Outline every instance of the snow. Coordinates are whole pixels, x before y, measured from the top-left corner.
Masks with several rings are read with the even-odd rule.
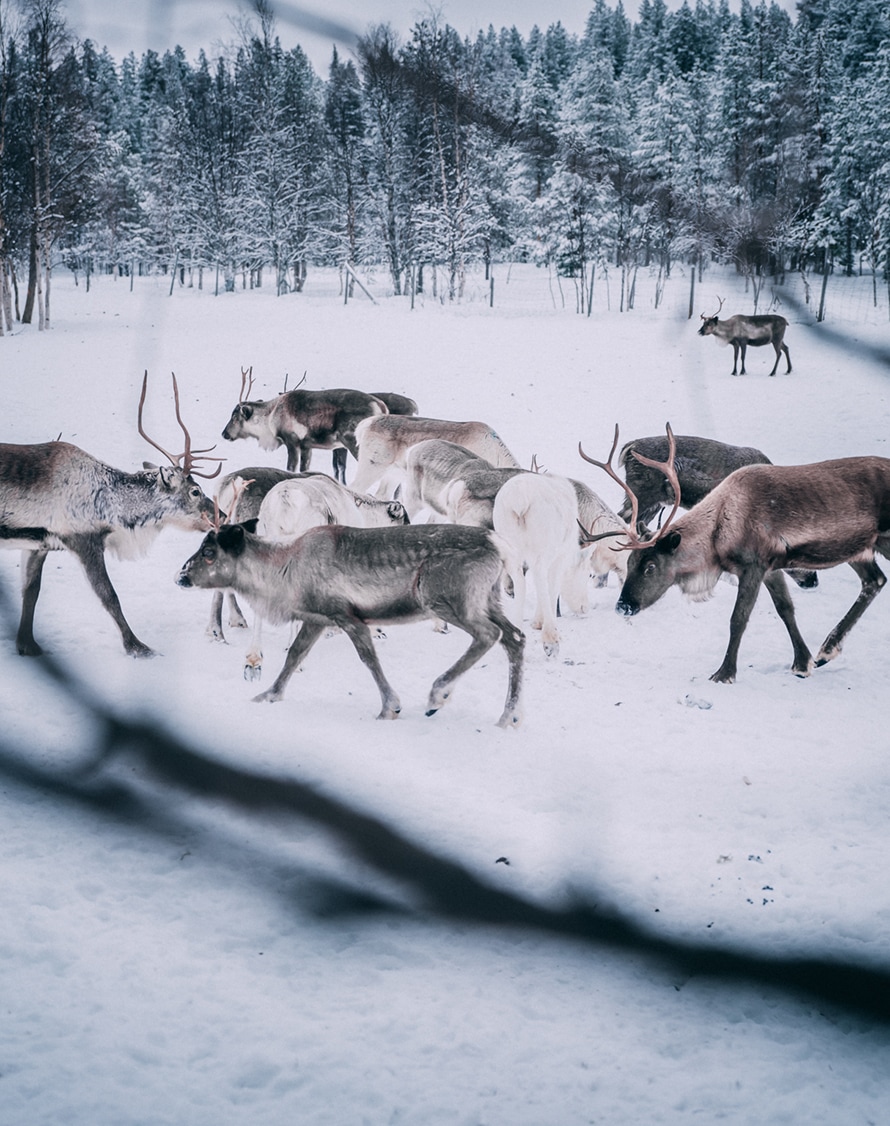
[[[80,1126],[278,1126],[282,1123],[519,1126],[685,1122],[866,1124],[889,1122],[888,1026],[820,999],[749,981],[725,982],[634,950],[430,914],[418,889],[377,871],[313,820],[194,793],[154,773],[136,749],[94,766],[98,724],[83,703],[48,682],[41,662],[16,657],[9,624],[0,648],[5,695],[1,771],[3,1020],[0,1024],[0,1123]],[[618,588],[592,589],[588,616],[560,619],[560,656],[548,660],[529,629],[522,728],[496,729],[506,687],[506,659],[498,647],[460,682],[449,705],[432,719],[422,714],[430,683],[466,646],[461,633],[436,634],[428,623],[389,628],[378,649],[404,709],[397,723],[376,722],[378,691],[343,635],[319,643],[279,704],[257,707],[240,671],[247,639],[230,629],[227,647],[206,640],[210,595],[175,587],[174,577],[200,537],[167,530],[144,559],[108,564],[130,625],[162,657],[134,662],[70,556],[51,556],[36,617],[36,638],[112,711],[171,732],[213,760],[261,778],[295,779],[384,822],[489,887],[557,910],[577,897],[620,911],[654,937],[773,957],[814,956],[878,968],[890,965],[886,725],[888,595],[875,601],[837,660],[805,681],[790,674],[791,645],[767,597],[760,598],[743,641],[737,684],[710,684],[725,647],[734,588],[722,581],[710,603],[688,603],[676,591],[630,622],[613,613]],[[254,366],[255,394],[269,396],[307,372],[307,385],[399,391],[414,396],[427,416],[491,422],[521,462],[585,480],[616,508],[619,489],[577,455],[606,456],[617,420],[624,438],[674,429],[756,447],[784,464],[887,451],[888,372],[852,344],[886,341],[886,310],[871,308],[868,278],[829,286],[831,336],[806,312],[788,311],[793,374],[768,378],[773,352],[749,351],[747,377],[731,378],[731,354],[696,336],[699,310],[752,307],[736,278],[707,275],[693,320],[685,318],[688,280],[676,277],[657,311],[644,284],[631,314],[608,309],[602,282],[590,319],[566,309],[540,269],[498,270],[493,310],[481,279],[461,306],[393,298],[342,303],[333,278],[317,271],[304,295],[275,298],[269,290],[218,296],[155,279],[94,279],[89,294],[64,274],[54,279],[52,331],[22,328],[0,342],[7,442],[65,439],[124,469],[156,456],[135,433],[136,403],[144,369],[151,373],[145,427],[168,449],[179,443],[168,388],[175,370],[195,446],[214,443],[238,397],[241,367]],[[818,591],[793,591],[803,633],[814,650],[859,590],[852,570],[823,572]],[[219,442],[226,466],[283,465],[283,454]],[[332,885],[392,901],[393,911],[337,911]],[[283,658],[288,631],[266,630],[266,686]],[[119,786],[139,800],[128,808],[84,798]],[[8,591],[18,584],[18,553],[0,553]]]

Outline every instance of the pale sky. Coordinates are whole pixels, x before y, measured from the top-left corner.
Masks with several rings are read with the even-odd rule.
[[[355,36],[364,33],[370,24],[388,22],[405,38],[410,27],[433,10],[465,36],[492,25],[498,28],[515,24],[524,36],[536,24],[543,29],[559,20],[569,32],[582,32],[593,0],[444,0],[432,5],[419,0],[323,0],[323,4],[309,1],[272,0],[279,36],[286,49],[300,43],[320,75],[326,76],[334,41],[342,57],[348,57]],[[67,25],[80,39],[91,38],[99,47],[106,46],[117,62],[132,50],[138,56],[148,48],[161,51],[180,44],[192,60],[201,46],[212,56],[215,46],[238,39],[233,21],[251,6],[238,0],[65,0]],[[636,0],[625,0],[625,9],[632,18],[636,11]],[[673,8],[682,0],[668,0]],[[318,27],[326,20],[330,26]]]

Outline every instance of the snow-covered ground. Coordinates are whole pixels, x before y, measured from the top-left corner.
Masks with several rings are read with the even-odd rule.
[[[703,1122],[864,1124],[890,1122],[889,1030],[860,1014],[759,984],[728,983],[618,948],[426,915],[417,892],[379,875],[311,821],[198,796],[153,777],[138,754],[116,758],[75,790],[96,794],[103,779],[138,795],[158,816],[119,817],[120,805],[88,804],[54,783],[95,751],[96,721],[43,677],[42,663],[16,657],[9,624],[2,627],[3,745],[46,777],[34,786],[2,760],[0,1122],[14,1126],[279,1126],[284,1123],[527,1126]],[[529,630],[522,728],[499,731],[507,664],[499,647],[462,680],[446,710],[424,717],[428,686],[466,644],[463,634],[436,635],[428,623],[390,628],[379,652],[404,707],[397,723],[377,723],[378,692],[343,635],[321,641],[279,705],[258,708],[241,673],[243,640],[215,646],[204,637],[210,595],[173,585],[200,536],[166,531],[143,560],[108,563],[131,626],[162,657],[133,662],[71,556],[51,556],[37,613],[36,637],[113,710],[163,726],[214,759],[260,777],[294,778],[376,817],[492,888],[558,908],[574,896],[620,910],[653,936],[769,956],[818,956],[885,968],[890,964],[887,690],[890,595],[883,594],[852,632],[842,657],[804,681],[790,674],[790,643],[767,597],[760,598],[743,641],[737,684],[710,684],[725,647],[734,589],[724,581],[710,603],[688,603],[675,591],[630,623],[612,612],[618,588],[593,589],[587,617],[561,619],[561,654],[549,661]],[[56,277],[50,333],[23,328],[0,342],[5,442],[67,440],[124,469],[154,457],[134,427],[141,374],[150,371],[147,430],[169,449],[179,444],[169,400],[169,373],[175,370],[196,446],[216,442],[250,364],[263,397],[305,373],[308,388],[345,386],[410,393],[427,416],[490,421],[522,462],[584,479],[617,508],[619,489],[576,454],[606,455],[616,420],[625,439],[665,427],[758,447],[783,464],[888,451],[888,372],[851,345],[887,342],[887,308],[873,310],[867,278],[829,287],[829,333],[786,305],[793,374],[768,378],[773,352],[750,351],[746,378],[731,378],[731,353],[697,337],[698,311],[751,310],[740,281],[707,274],[687,320],[688,280],[677,276],[657,312],[644,282],[631,314],[599,282],[593,317],[575,315],[542,270],[498,270],[493,310],[482,282],[462,305],[338,297],[334,278],[315,273],[304,296],[175,290],[164,279],[94,279],[91,291]],[[824,573],[818,591],[793,593],[804,635],[814,649],[855,598],[859,582],[846,567]],[[325,881],[401,903],[404,911],[319,911]],[[227,468],[285,462],[252,443],[220,444]],[[267,678],[283,658],[287,630],[267,631]],[[14,596],[19,556],[1,553],[0,573]]]

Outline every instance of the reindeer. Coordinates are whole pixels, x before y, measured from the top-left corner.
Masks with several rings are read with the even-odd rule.
[[[372,396],[384,403],[388,411],[392,415],[410,416],[418,414],[418,405],[414,400],[402,394],[390,392],[371,392]],[[332,450],[332,458],[334,478],[345,485],[346,477],[347,451],[345,447]]]
[[[217,490],[216,500],[219,510],[228,514],[228,521],[232,523],[256,521],[263,499],[273,487],[286,480],[293,479],[296,475],[287,471],[268,467],[251,466],[230,473],[221,478]],[[213,596],[210,620],[206,630],[207,637],[214,641],[226,642],[222,621],[222,614],[225,592],[217,590]],[[233,628],[246,629],[248,624],[233,592],[229,590],[229,626]]]
[[[492,533],[480,529],[448,525],[433,525],[359,529],[335,525],[314,528],[288,546],[270,543],[237,525],[227,525],[207,535],[200,549],[184,564],[177,581],[183,587],[234,588],[251,600],[261,614],[273,622],[302,621],[302,627],[287,653],[284,666],[272,686],[254,699],[258,702],[280,701],[289,679],[326,628],[339,626],[349,637],[363,663],[368,667],[381,693],[380,719],[396,719],[401,709],[399,699],[385,677],[373,646],[368,623],[397,623],[437,616],[470,634],[472,642],[467,652],[432,684],[426,714],[433,715],[450,698],[455,681],[500,640],[510,662],[508,692],[499,727],[518,725],[524,636],[503,614],[498,597],[504,562],[501,547]]]
[[[312,448],[332,450],[343,446],[356,456],[357,450],[354,433],[357,423],[367,417],[388,413],[386,405],[375,396],[349,389],[334,389],[325,391],[293,390],[284,392],[270,400],[251,400],[247,397],[252,389],[252,369],[242,371],[242,382],[240,399],[222,433],[223,438],[229,441],[251,437],[257,439],[263,450],[274,450],[283,444],[288,451],[287,470],[308,471]]]
[[[721,481],[736,469],[748,464],[772,464],[767,456],[755,448],[734,446],[711,439],[694,436],[675,435],[675,453],[674,466],[681,489],[680,508],[689,509],[699,502]],[[651,459],[663,461],[668,457],[669,445],[667,437],[658,435],[631,440],[621,448],[617,464],[625,470],[625,482],[638,503],[638,520],[648,524],[662,507],[673,504],[675,498],[670,484],[662,471],[651,467]],[[818,584],[818,575],[813,571],[791,570],[788,575],[802,588],[815,588]],[[626,497],[618,515],[625,520],[630,518],[632,508],[630,499]],[[638,458],[639,453],[650,459],[648,464]]]
[[[633,532],[623,547],[630,552],[628,573],[615,610],[630,617],[652,605],[674,584],[695,601],[709,598],[722,572],[737,576],[738,590],[731,619],[729,644],[721,666],[709,679],[717,683],[733,683],[736,677],[739,646],[762,583],[767,589],[792,641],[793,652],[792,672],[803,678],[811,674],[814,662],[798,628],[783,572],[787,568],[825,569],[849,562],[861,581],[861,592],[851,608],[828,634],[814,661],[817,668],[838,657],[846,636],[887,581],[875,560],[875,552],[890,559],[890,459],[873,456],[845,458],[798,466],[750,465],[734,471],[698,504],[675,521],[681,491],[674,467],[674,439],[668,424],[669,454],[666,463],[651,463],[667,475],[677,499],[666,523],[654,538],[644,539]],[[607,464],[583,457],[601,467],[627,489],[610,465],[618,437],[618,427]]]
[[[510,547],[508,570],[514,593],[516,614],[521,618],[524,609],[526,572],[531,571],[535,587],[536,605],[531,628],[541,631],[542,644],[547,657],[556,656],[559,651],[559,635],[556,622],[557,604],[561,596],[574,612],[583,612],[586,608],[587,566],[579,539],[579,515],[577,495],[573,483],[566,478],[531,472],[515,475],[504,483],[495,496],[492,515],[494,528]]]
[[[509,480],[528,471],[517,468],[493,466],[483,458],[456,444],[438,439],[428,439],[410,448],[406,456],[406,478],[404,500],[410,516],[414,518],[424,506],[450,522],[494,528],[493,515],[496,495]],[[610,529],[625,532],[625,525],[585,483],[569,479],[575,491],[577,507],[576,520],[583,526],[578,543],[583,547],[589,542],[588,533],[597,533]],[[623,580],[626,573],[626,563],[622,555],[596,542],[590,550],[582,553],[582,566],[601,581],[614,571]],[[540,472],[534,459],[532,472]]]
[[[713,335],[720,342],[733,345],[734,365],[731,375],[737,375],[738,357],[741,352],[741,375],[745,375],[745,358],[748,345],[756,347],[772,344],[776,354],[776,360],[770,376],[775,376],[781,355],[784,351],[787,364],[786,374],[792,371],[789,350],[783,339],[789,322],[779,315],[735,315],[723,321],[718,319],[724,300],[718,297],[720,304],[717,313],[709,317],[701,313],[702,324],[698,331],[699,336]]]
[[[156,653],[137,638],[127,622],[106,569],[104,555],[106,548],[121,558],[133,558],[145,552],[164,526],[171,525],[194,531],[205,531],[212,526],[213,505],[192,478],[217,476],[194,468],[210,450],[192,451],[189,433],[180,415],[179,395],[175,375],[173,381],[176,417],[185,437],[184,453],[172,455],[147,436],[141,423],[148,380],[145,373],[138,411],[138,432],[169,459],[172,466],[159,468],[146,463],[143,472],[129,473],[109,466],[74,445],[60,441],[38,444],[0,445],[0,547],[23,549],[22,611],[16,642],[19,655],[39,656],[43,651],[33,636],[33,618],[41,586],[43,568],[49,551],[67,549],[77,556],[95,593],[120,630],[125,652],[133,657],[152,657]]]
[[[313,527],[336,524],[354,527],[385,527],[410,523],[405,506],[397,501],[379,500],[353,491],[324,475],[306,475],[285,480],[273,487],[262,500],[257,516],[255,531],[262,538],[279,543],[291,543]],[[247,681],[259,680],[262,675],[262,617],[256,613],[252,638],[245,660],[243,675]]]
[[[428,439],[439,439],[458,445],[488,461],[494,467],[520,468],[518,463],[494,430],[486,424],[479,422],[456,422],[418,417],[387,416],[383,418],[367,418],[356,426],[355,437],[359,450],[357,472],[351,486],[358,492],[368,492],[376,483],[378,491],[392,491],[395,481],[401,480],[405,473],[407,452],[411,446]]]

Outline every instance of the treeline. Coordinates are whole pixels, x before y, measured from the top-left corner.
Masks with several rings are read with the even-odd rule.
[[[267,0],[256,3],[253,24],[223,56],[190,62],[180,48],[116,61],[104,49],[72,39],[61,0],[0,0],[0,331],[18,319],[48,325],[52,267],[63,262],[87,281],[94,271],[164,272],[173,284],[212,286],[215,291],[267,284],[280,293],[301,290],[311,264],[339,265],[346,285],[366,272],[385,270],[393,294],[424,290],[457,301],[469,266],[508,259],[541,262],[574,282],[578,311],[589,310],[596,280],[605,269],[620,273],[620,307],[632,308],[637,270],[652,270],[658,292],[678,262],[694,277],[711,261],[731,262],[757,286],[765,276],[866,272],[890,285],[890,8],[885,0],[800,0],[795,20],[773,1],[730,11],[726,0],[687,0],[672,13],[663,0],[642,0],[636,23],[604,0],[595,0],[582,36],[569,35],[559,22],[524,37],[513,27],[464,38],[432,17],[417,23],[404,43],[385,24],[368,30],[349,60],[334,53],[325,79],[316,75],[301,48],[282,49]]]

